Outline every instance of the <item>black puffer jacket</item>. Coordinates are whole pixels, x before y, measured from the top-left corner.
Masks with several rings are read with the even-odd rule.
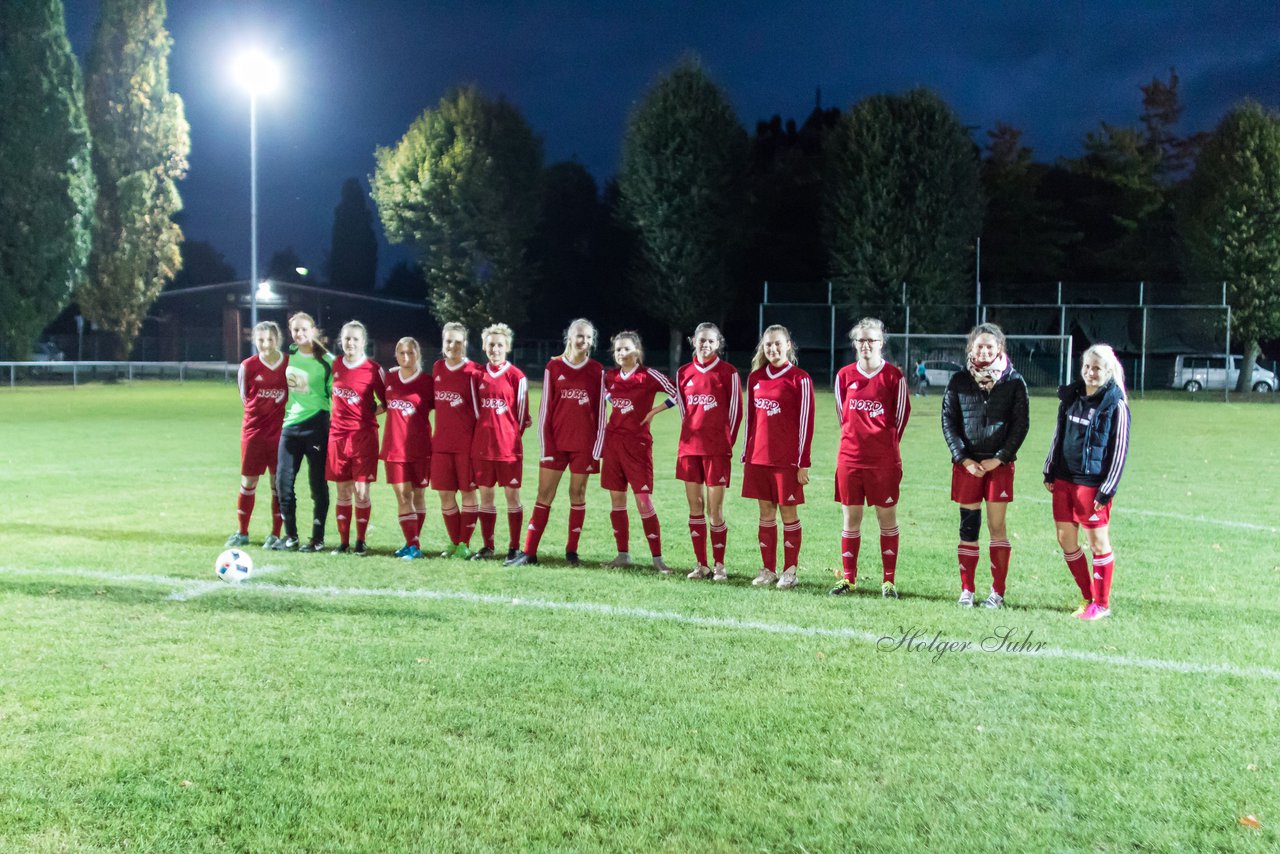
[[[989,392],[983,391],[966,369],[952,375],[944,396],[941,415],[942,429],[954,463],[960,463],[966,458],[980,461],[994,457],[1007,464],[1013,462],[1029,428],[1028,394],[1024,378],[1010,365]]]

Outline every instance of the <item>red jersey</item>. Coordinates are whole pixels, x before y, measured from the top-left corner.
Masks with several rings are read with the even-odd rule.
[[[604,369],[600,362],[589,358],[575,367],[561,356],[553,359],[546,365],[538,426],[541,457],[546,458],[562,452],[590,452],[595,459],[602,457],[605,422],[604,395]]]
[[[477,400],[477,366],[470,359],[464,359],[459,365],[450,367],[445,359],[439,359],[434,364],[432,371],[434,382],[435,416],[433,451],[458,454],[470,455],[473,435],[479,411]]]
[[[341,434],[356,433],[365,430],[377,430],[376,412],[378,405],[385,401],[385,373],[378,363],[366,357],[351,365],[345,357],[336,359],[333,365],[333,381],[330,424],[330,434]]]
[[[744,463],[780,467],[806,468],[811,465],[810,456],[814,425],[813,420],[814,393],[810,376],[800,368],[789,364],[778,370],[767,364],[749,375],[747,385],[746,435],[742,459]]]
[[[238,384],[244,410],[241,436],[245,439],[264,439],[273,436],[278,437],[281,432],[288,393],[286,374],[288,355],[281,353],[278,361],[274,368],[262,360],[260,354],[249,357],[240,364],[238,372]]]
[[[408,380],[402,379],[400,369],[392,370],[386,379],[386,416],[384,424],[380,460],[396,462],[416,462],[428,460],[432,451],[430,414],[434,404],[434,385],[432,376],[420,368]]]
[[[606,437],[607,441],[622,440],[633,440],[643,445],[652,445],[652,437],[649,425],[642,420],[652,408],[658,392],[665,393],[672,401],[672,405],[678,404],[678,392],[670,379],[657,370],[639,365],[629,374],[624,374],[621,369],[612,369],[605,372],[604,381],[606,397],[611,404],[612,410],[606,426]]]
[[[472,458],[485,460],[513,462],[522,457],[522,434],[531,423],[527,402],[528,380],[521,370],[507,361],[499,368],[487,365],[479,371],[478,391],[479,413],[472,442]]]
[[[703,365],[696,360],[681,367],[677,373],[678,399],[683,419],[678,450],[678,456],[694,455],[721,456],[731,454],[742,422],[740,374],[732,365],[717,357],[710,364]]]
[[[899,443],[910,414],[909,392],[906,379],[897,367],[885,362],[875,371],[867,375],[856,361],[838,371],[835,383],[836,406],[841,427],[841,438],[837,464],[842,467],[876,469],[901,467]]]

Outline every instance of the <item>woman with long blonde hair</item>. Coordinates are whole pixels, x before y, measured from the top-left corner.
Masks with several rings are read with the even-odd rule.
[[[406,544],[395,553],[398,558],[412,559],[424,556],[420,547],[420,534],[425,515],[425,490],[429,483],[429,470],[432,450],[430,416],[434,403],[433,381],[431,374],[423,369],[421,347],[414,337],[402,337],[394,348],[398,368],[386,376],[386,417],[384,422],[380,455],[387,480],[394,492],[398,507],[398,519]]]
[[[380,365],[366,354],[367,330],[361,322],[352,319],[342,327],[340,338],[343,356],[333,364],[332,408],[325,478],[336,483],[335,515],[340,541],[333,554],[354,554],[361,557],[367,553],[366,535],[371,513],[370,485],[377,479],[378,443],[378,426],[376,417],[385,410],[385,373]],[[353,520],[356,532],[354,548],[350,545],[350,534]]]
[[[330,502],[325,472],[329,430],[334,358],[325,347],[323,334],[309,314],[299,311],[289,318],[288,328],[292,341],[286,373],[288,396],[278,451],[277,486],[285,537],[272,545],[274,549],[307,552],[325,551],[324,537],[325,525]],[[310,539],[301,544],[296,519],[295,479],[304,458],[307,463],[313,509]]]

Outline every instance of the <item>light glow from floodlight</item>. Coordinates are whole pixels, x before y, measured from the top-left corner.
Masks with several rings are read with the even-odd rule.
[[[269,93],[278,87],[280,82],[280,66],[263,51],[255,49],[245,51],[237,56],[232,67],[234,77],[241,86],[252,94],[257,95]]]
[[[299,276],[306,277],[309,273],[309,268],[302,266],[295,267],[295,271]]]
[[[272,289],[270,280],[262,280],[257,287],[257,296],[259,300],[266,300],[273,299],[275,295]]]

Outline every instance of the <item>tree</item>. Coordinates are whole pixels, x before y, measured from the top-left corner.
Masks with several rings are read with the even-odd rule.
[[[377,245],[373,227],[373,214],[366,202],[366,196],[357,178],[349,178],[343,183],[340,201],[334,212],[328,268],[329,283],[335,289],[349,291],[372,292],[376,283],[377,261]]]
[[[1260,351],[1259,340],[1280,336],[1280,114],[1252,101],[1246,101],[1229,110],[1203,148],[1187,186],[1180,225],[1187,249],[1190,275],[1226,281],[1232,313],[1232,338],[1244,346],[1246,355],[1241,372],[1239,390],[1251,387],[1253,365]]]
[[[185,240],[180,247],[182,259],[181,269],[171,282],[169,290],[208,284],[217,284],[234,281],[237,277],[236,270],[226,260],[223,254],[206,241]]]
[[[299,271],[308,269],[301,258],[291,246],[284,249],[276,251],[271,255],[266,268],[265,277],[275,281],[300,284],[305,281],[305,274]]]
[[[426,301],[427,287],[424,272],[419,264],[400,261],[392,267],[383,283],[383,296],[413,300]]]
[[[828,137],[828,190],[825,227],[832,274],[846,303],[898,304],[901,284],[907,282],[914,320],[936,327],[959,316],[955,306],[971,302],[968,294],[972,277],[972,246],[981,232],[983,213],[977,148],[950,108],[933,92],[920,88],[903,95],[876,95],[857,103]]]
[[[94,142],[93,163],[99,187],[89,280],[76,294],[84,315],[114,336],[116,356],[128,356],[148,310],[165,285],[180,270],[182,231],[172,219],[182,206],[175,182],[185,176],[190,135],[180,96],[169,91],[168,56],[172,41],[164,25],[166,6],[164,0],[102,0],[91,53],[86,102]]]
[[[371,179],[372,193],[388,239],[393,243],[408,242],[416,248],[429,285],[428,301],[438,321],[459,321],[473,328],[498,320],[518,325],[526,316],[531,271],[525,253],[538,216],[538,181],[542,166],[542,145],[516,108],[504,100],[488,99],[474,87],[462,88],[441,99],[436,108],[424,111],[395,146],[376,149],[376,170]]]
[[[619,179],[624,217],[636,232],[641,263],[635,282],[641,301],[668,326],[672,368],[679,363],[680,341],[697,323],[718,316],[730,287],[730,263],[742,237],[748,139],[725,92],[708,77],[696,58],[686,58],[652,86],[631,113],[625,135]]]
[[[0,354],[24,360],[43,329],[62,311],[85,276],[89,254],[92,217],[96,188],[90,161],[90,140],[85,113],[80,69],[67,40],[61,0],[0,0]]]

